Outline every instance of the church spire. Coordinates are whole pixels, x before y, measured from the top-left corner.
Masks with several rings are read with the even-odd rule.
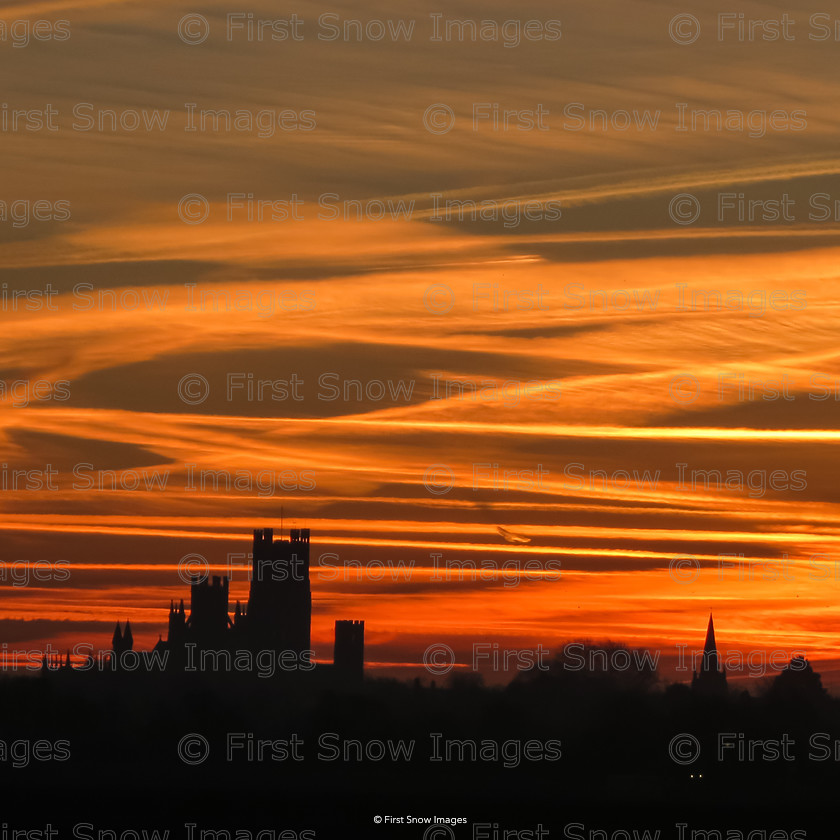
[[[704,647],[704,651],[707,655],[712,654],[717,655],[716,645],[714,631],[713,616],[710,611],[710,614]]]
[[[726,680],[725,669],[721,666],[715,638],[713,619],[712,613],[710,612],[701,663],[699,671],[694,672],[692,683],[693,688],[708,694],[720,694],[726,692]]]

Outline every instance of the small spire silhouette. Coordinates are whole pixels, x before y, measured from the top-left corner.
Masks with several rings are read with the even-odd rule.
[[[717,655],[712,612],[710,610],[710,614],[704,646],[704,653],[708,655],[712,654]]]
[[[721,664],[716,644],[712,611],[708,623],[700,669],[694,671],[692,682],[692,688],[710,694],[724,694],[726,690],[726,678],[725,669]]]

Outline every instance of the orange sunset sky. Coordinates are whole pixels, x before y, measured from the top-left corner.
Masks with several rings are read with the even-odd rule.
[[[369,668],[386,674],[415,675],[428,644],[449,644],[464,667],[475,640],[520,649],[580,638],[613,639],[674,655],[678,644],[699,648],[712,609],[721,651],[805,651],[831,684],[840,656],[840,534],[835,470],[840,439],[840,227],[836,41],[810,39],[806,9],[792,41],[718,39],[715,10],[695,11],[704,35],[688,46],[669,38],[672,2],[450,3],[329,3],[321,5],[44,0],[0,5],[2,19],[69,21],[69,39],[0,45],[3,74],[0,306],[2,588],[0,638],[10,651],[108,644],[115,620],[131,619],[137,647],[149,648],[165,630],[169,600],[188,595],[178,562],[196,552],[220,575],[230,553],[248,552],[252,527],[304,527],[312,529],[313,643],[319,659],[330,659],[334,619],[364,618]],[[457,19],[563,21],[558,40],[436,42],[431,15]],[[321,14],[329,21],[414,20],[411,39],[328,41]],[[256,40],[226,29],[229,12],[304,22],[301,40]],[[200,109],[285,116],[285,128],[189,122]],[[11,568],[66,561],[69,579],[15,583]],[[179,20],[195,12],[210,25],[207,40],[191,45],[178,36]],[[431,568],[466,560],[500,570],[475,580]],[[444,201],[485,202],[483,219],[445,218]],[[202,469],[249,477],[230,489],[195,486]],[[427,131],[423,114],[439,103],[452,110],[451,131]],[[472,117],[478,102],[517,112],[507,126]],[[15,221],[24,202],[47,201],[67,212]],[[778,3],[745,3],[740,11],[757,20],[783,15]],[[730,119],[684,128],[680,115],[716,109]],[[655,123],[626,125],[618,111],[656,114]],[[148,130],[131,116],[155,111],[167,116]],[[524,129],[525,111],[546,113],[544,128]],[[234,597],[248,597],[242,567],[233,570]],[[348,562],[369,564],[366,572],[336,570]],[[716,469],[725,481],[691,478]],[[686,223],[685,194],[698,217]]]

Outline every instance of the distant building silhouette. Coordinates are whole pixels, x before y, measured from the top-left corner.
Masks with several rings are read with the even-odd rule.
[[[727,693],[727,683],[725,670],[720,663],[715,638],[712,614],[710,614],[700,668],[693,672],[692,689],[697,692],[706,695],[721,695]]]
[[[289,540],[274,539],[273,528],[254,529],[249,597],[245,608],[238,600],[231,618],[229,603],[230,582],[228,577],[192,577],[190,584],[189,615],[183,599],[170,602],[167,639],[156,642],[154,651],[166,654],[167,666],[175,669],[184,668],[188,652],[215,651],[246,651],[255,654],[267,651],[285,655],[292,653],[301,664],[311,665],[311,624],[312,602],[309,572],[310,529],[291,529]],[[364,621],[336,621],[333,672],[342,682],[361,682],[364,671]],[[118,620],[113,635],[110,656],[104,658],[112,670],[133,670],[121,667],[126,653],[133,651],[133,634],[129,620],[122,629]],[[70,667],[69,654],[63,667],[57,658],[43,660],[42,669],[48,672]]]
[[[364,621],[335,621],[334,668],[338,676],[349,682],[359,682],[363,679],[364,656]]]
[[[170,606],[168,630],[168,642],[172,645],[179,647],[183,647],[186,641],[186,635],[187,629],[185,608],[183,599],[180,599],[180,605],[176,607],[174,601],[170,601]]]
[[[292,651],[300,656],[310,649],[310,633],[312,602],[309,575],[310,529],[292,529],[289,541],[274,540],[273,528],[254,529],[249,598],[245,608],[237,601],[232,619],[230,615],[228,577],[193,577],[190,584],[190,608],[187,616],[183,599],[177,607],[174,602],[170,603],[168,639],[156,647],[178,653],[189,644],[198,649],[221,649],[233,647],[257,652],[261,650]]]
[[[245,635],[252,644],[258,642],[265,647],[280,650],[306,651],[310,648],[311,594],[309,575],[309,555],[310,529],[291,529],[289,541],[274,541],[272,528],[254,530],[252,572],[247,612],[242,613],[238,605],[237,628],[242,627]]]
[[[179,605],[170,602],[168,638],[158,642],[155,649],[170,652],[176,665],[182,662],[187,645],[192,645],[197,650],[232,650],[292,652],[304,661],[310,652],[312,605],[309,556],[310,544],[310,529],[291,529],[289,540],[275,539],[273,528],[254,529],[249,596],[245,607],[237,600],[232,619],[229,612],[229,581],[228,577],[193,578],[190,585],[190,608],[188,616],[182,599]],[[351,681],[362,680],[364,664],[364,621],[336,621],[336,675]]]
[[[217,647],[223,645],[228,631],[232,625],[228,612],[229,598],[229,581],[228,577],[213,576],[212,581],[207,577],[193,576],[190,588],[190,615],[185,624],[190,635],[200,646]]]
[[[119,667],[124,658],[125,653],[133,650],[133,635],[129,621],[127,620],[125,626],[125,631],[121,630],[119,620],[116,624],[112,638],[110,667]],[[69,653],[66,667],[70,668]]]

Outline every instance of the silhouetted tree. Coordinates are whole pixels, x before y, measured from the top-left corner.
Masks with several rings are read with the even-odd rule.
[[[787,667],[781,671],[771,685],[768,691],[768,699],[773,702],[805,704],[810,705],[821,704],[828,701],[828,694],[822,683],[820,674],[816,673],[806,658],[799,656],[792,658]]]

